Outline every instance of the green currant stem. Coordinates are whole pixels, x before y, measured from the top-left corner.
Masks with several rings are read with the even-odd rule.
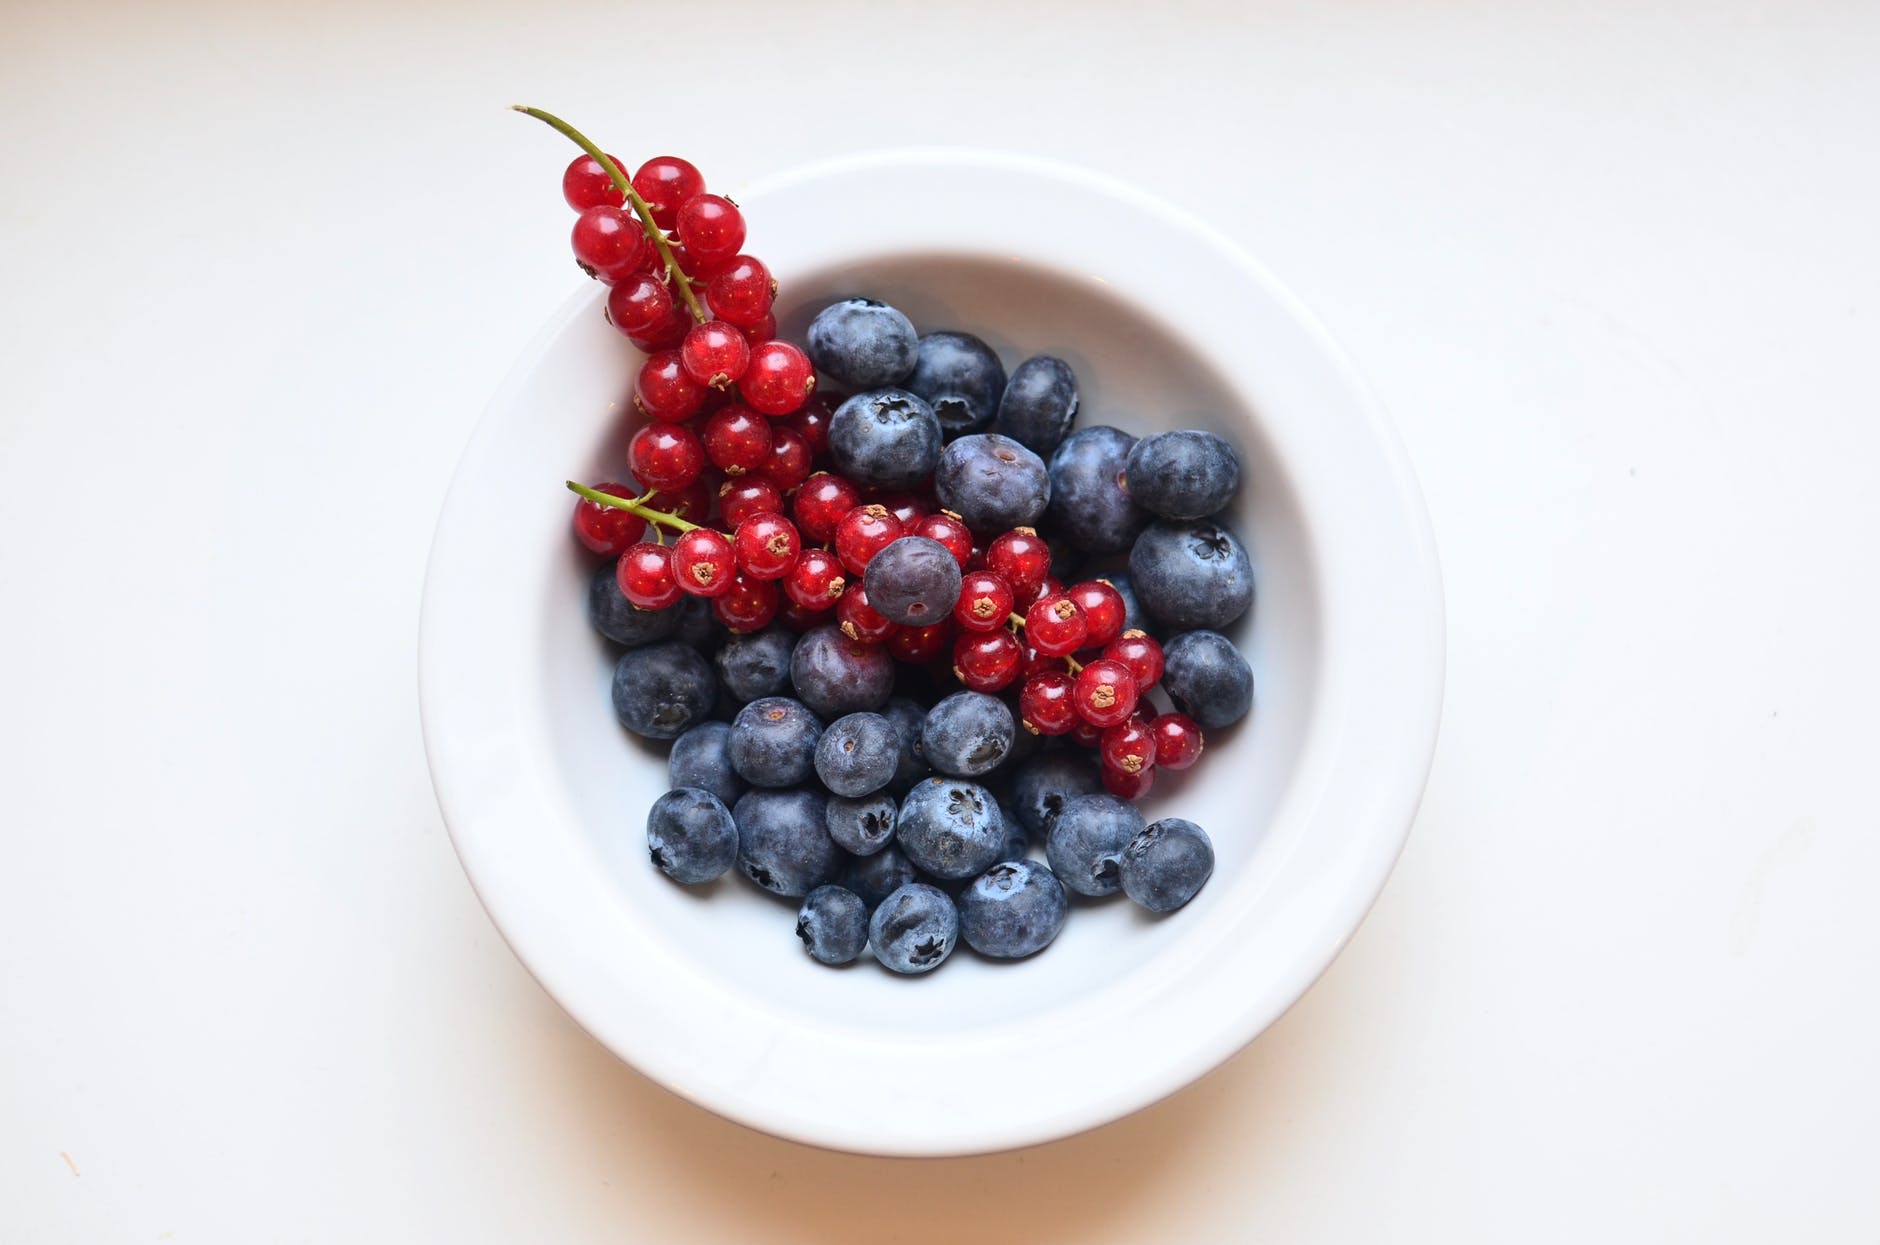
[[[1024,617],[1016,612],[1011,612],[1008,617],[1009,623],[1015,632],[1022,632],[1025,626]],[[1070,673],[1074,675],[1080,673],[1085,666],[1067,654],[1063,658],[1067,664]]]
[[[701,525],[690,522],[670,513],[655,510],[643,504],[643,498],[624,498],[600,492],[570,480],[565,483],[569,490],[591,502],[629,511],[656,525],[667,526],[683,532],[697,530]],[[650,491],[646,496],[653,496]]]
[[[564,120],[543,110],[523,105],[513,105],[514,110],[542,121],[575,143],[600,164],[631,205],[641,221],[646,234],[658,251],[667,272],[683,298],[696,323],[704,323],[707,317],[692,290],[693,282],[679,267],[664,233],[655,223],[650,206],[637,192],[616,163],[588,138]]]

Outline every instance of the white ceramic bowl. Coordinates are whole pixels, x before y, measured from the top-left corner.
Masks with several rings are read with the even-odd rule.
[[[959,1155],[1051,1140],[1122,1116],[1185,1086],[1259,1034],[1308,988],[1355,930],[1398,856],[1426,778],[1439,716],[1444,654],[1441,587],[1427,518],[1407,462],[1377,402],[1326,334],[1266,272],[1216,231],[1134,189],[1065,167],[1012,155],[935,151],[878,154],[813,165],[740,194],[758,251],[782,279],[781,326],[798,340],[810,314],[832,298],[861,292],[899,305],[923,328],[966,328],[991,342],[1010,367],[1031,353],[1054,352],[1074,365],[1084,398],[1079,424],[1114,423],[1135,434],[1176,426],[1211,426],[1241,447],[1246,481],[1232,517],[1256,564],[1258,603],[1236,633],[1256,672],[1256,712],[1211,742],[1199,766],[1158,783],[1146,812],[1188,816],[1210,831],[1219,857],[1214,878],[1186,910],[1155,920],[1123,899],[1076,907],[1058,941],[1033,960],[998,965],[962,950],[932,975],[901,979],[867,960],[839,971],[813,964],[792,935],[794,909],[729,876],[696,891],[671,884],[645,858],[644,810],[665,787],[664,757],[617,727],[607,697],[613,658],[585,622],[584,589],[592,563],[571,540],[565,478],[620,478],[636,353],[601,320],[599,287],[587,287],[530,345],[475,430],[440,518],[424,596],[420,669],[425,738],[438,798],[467,872],[495,922],[533,974],[585,1029],[641,1071],[703,1107],[780,1136],[841,1149],[895,1155]]]

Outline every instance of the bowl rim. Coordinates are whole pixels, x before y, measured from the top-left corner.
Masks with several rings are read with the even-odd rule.
[[[1388,513],[1391,557],[1368,559],[1400,623],[1400,650],[1372,670],[1381,692],[1352,730],[1389,741],[1388,764],[1367,770],[1362,794],[1316,791],[1301,816],[1359,819],[1365,826],[1331,893],[1318,892],[1314,912],[1288,915],[1305,948],[1257,995],[1213,1010],[1214,1026],[1157,1069],[1083,1101],[969,1129],[869,1133],[753,1090],[749,1078],[700,1079],[648,1044],[632,1016],[598,1000],[606,983],[589,963],[572,963],[561,934],[544,913],[541,879],[517,879],[518,857],[500,841],[515,832],[510,817],[527,799],[480,804],[489,786],[470,775],[481,762],[461,719],[469,702],[450,685],[465,649],[460,629],[465,560],[454,536],[471,502],[467,480],[490,451],[501,422],[557,340],[604,295],[590,284],[569,298],[529,342],[480,416],[456,467],[433,537],[421,604],[418,674],[426,757],[448,832],[479,900],[528,971],[588,1033],[658,1084],[723,1117],[790,1140],[849,1152],[904,1156],[939,1156],[994,1152],[1070,1136],[1133,1113],[1178,1091],[1227,1060],[1280,1018],[1328,968],[1367,915],[1403,849],[1428,777],[1440,724],[1446,652],[1442,578],[1429,517],[1405,450],[1371,386],[1319,322],[1265,267],[1221,232],[1180,208],[1102,174],[1047,158],[979,149],[915,147],[857,153],[809,163],[760,180],[736,195],[748,211],[770,198],[821,181],[899,174],[992,173],[1122,205],[1214,253],[1294,332],[1343,391],[1370,460],[1372,506]],[[1317,533],[1327,540],[1347,540],[1351,533]]]

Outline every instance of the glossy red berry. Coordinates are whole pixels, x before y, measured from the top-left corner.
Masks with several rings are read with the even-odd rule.
[[[741,330],[753,348],[776,338],[777,332],[777,324],[773,313],[767,313],[761,320],[749,326],[742,326]]]
[[[934,508],[934,503],[911,492],[896,492],[876,495],[869,500],[884,506],[900,520],[905,530],[912,534],[918,525]]]
[[[762,629],[776,617],[780,608],[780,595],[776,582],[755,578],[739,571],[734,577],[728,589],[712,601],[713,614],[730,632],[742,634]]]
[[[1054,577],[1048,575],[1043,581],[1034,587],[1022,592],[1015,592],[1015,607],[1022,612],[1027,610],[1039,600],[1045,597],[1061,595],[1064,591],[1062,584]]]
[[[1080,716],[1067,734],[1068,738],[1080,747],[1095,750],[1100,746],[1102,728],[1095,726]],[[1072,698],[1073,710],[1075,707],[1075,692],[1073,688]]]
[[[987,693],[1000,691],[1010,685],[1018,676],[1024,648],[1009,630],[1000,629],[989,632],[963,632],[955,641],[953,652],[953,672],[962,684],[971,690]]]
[[[681,360],[688,375],[699,384],[722,390],[729,388],[743,377],[751,360],[751,347],[739,329],[721,320],[712,320],[695,326],[689,330],[680,348]]]
[[[616,557],[644,535],[646,522],[633,512],[591,501],[585,498],[577,498],[573,516],[573,528],[580,543],[592,552],[609,557]],[[635,491],[620,483],[603,482],[591,485],[595,491],[623,498],[634,498]]]
[[[1048,547],[1032,528],[1018,528],[1000,535],[987,546],[984,557],[986,568],[998,572],[1013,590],[1015,600],[1029,604],[1049,573],[1051,559]]]
[[[669,423],[651,423],[641,427],[629,441],[627,452],[628,465],[634,476],[649,489],[678,490],[697,480],[705,465],[705,453],[698,436],[688,425]]]
[[[1101,760],[1105,767],[1133,774],[1155,764],[1157,752],[1156,742],[1151,733],[1149,724],[1138,715],[1133,714],[1126,720],[1103,731],[1099,745]]]
[[[899,626],[886,643],[890,654],[898,660],[910,664],[925,664],[936,660],[946,652],[953,637],[953,627],[950,619],[922,627]]]
[[[813,367],[806,353],[800,347],[786,341],[772,339],[750,349],[749,365],[738,386],[746,402],[765,415],[773,417],[788,415],[800,409],[813,391],[816,383]]]
[[[788,580],[784,582],[786,589],[780,601],[775,621],[793,631],[801,633],[830,622],[831,614],[829,607],[812,610],[806,608],[790,597],[787,590]]]
[[[940,511],[923,515],[913,527],[915,534],[933,539],[948,549],[962,568],[966,566],[973,553],[973,539],[970,531],[958,515],[948,511]]]
[[[814,456],[819,457],[825,454],[828,448],[828,426],[833,414],[832,406],[824,395],[818,393],[811,396],[798,411],[788,418],[789,425],[803,435]]]
[[[734,542],[738,567],[752,578],[766,581],[781,578],[794,566],[801,552],[800,536],[795,526],[781,514],[766,513],[750,516],[737,526]]]
[[[584,153],[578,156],[567,166],[562,179],[562,188],[565,200],[569,206],[578,212],[597,206],[621,207],[624,203],[624,195],[615,185],[600,161]],[[631,171],[609,152],[609,157],[630,181]]]
[[[672,545],[672,561],[674,574],[681,588],[690,595],[715,598],[730,589],[736,570],[736,560],[733,545],[724,533],[708,528],[698,528],[681,534]]]
[[[773,424],[771,432],[771,449],[765,460],[756,470],[786,492],[801,485],[810,475],[812,467],[812,453],[800,433],[787,426]]]
[[[680,208],[688,200],[704,192],[706,183],[698,169],[685,159],[669,156],[658,156],[646,162],[631,178],[632,187],[648,203],[655,221],[661,228],[670,231],[676,228]]]
[[[1039,654],[1060,656],[1071,653],[1083,646],[1086,632],[1086,621],[1082,612],[1068,596],[1060,593],[1039,598],[1025,613],[1025,630],[1028,643]]]
[[[1139,691],[1147,693],[1161,679],[1164,668],[1163,649],[1159,642],[1140,631],[1131,629],[1104,646],[1103,658],[1121,662],[1131,670]]]
[[[1062,735],[1072,730],[1080,721],[1073,702],[1074,678],[1064,671],[1045,671],[1029,675],[1022,686],[1019,697],[1019,708],[1022,725],[1036,734],[1051,736]]]
[[[761,513],[781,513],[784,507],[782,491],[771,481],[759,475],[750,475],[734,480],[727,481],[718,491],[719,509],[725,524],[733,529],[752,516]]]
[[[1155,745],[1157,766],[1164,769],[1182,770],[1192,766],[1198,759],[1204,747],[1204,736],[1201,727],[1187,716],[1179,713],[1169,713],[1158,717],[1151,722],[1149,729]]]
[[[821,613],[834,606],[844,593],[847,582],[842,565],[832,553],[822,549],[810,548],[802,551],[796,563],[783,579],[783,589],[788,598],[804,611]]]
[[[627,334],[633,344],[650,355],[659,352],[678,349],[694,322],[685,308],[672,300],[668,292],[668,308],[664,320],[644,332]]]
[[[1079,715],[1095,727],[1106,728],[1126,721],[1134,711],[1139,694],[1132,670],[1121,662],[1111,659],[1100,659],[1084,666],[1076,677],[1074,698]]]
[[[578,216],[572,230],[571,243],[577,263],[587,274],[611,284],[637,271],[644,266],[648,257],[648,245],[643,228],[633,213],[616,206],[602,205],[586,209]]]
[[[1133,801],[1143,798],[1153,786],[1157,769],[1154,765],[1149,765],[1136,772],[1131,773],[1104,766],[1101,770],[1101,778],[1103,785],[1108,792],[1123,800]]]
[[[665,323],[673,309],[670,291],[663,283],[647,273],[633,273],[615,283],[609,291],[606,302],[606,318],[618,331],[631,338],[639,338],[655,332]]]
[[[859,578],[849,583],[836,605],[836,616],[843,633],[852,639],[870,643],[880,643],[888,639],[897,630],[897,625],[876,610],[868,603],[864,583]]]
[[[805,540],[814,543],[826,543],[834,539],[837,527],[844,516],[858,504],[860,495],[855,486],[845,479],[828,472],[817,472],[807,478],[797,490],[793,499],[793,514]]]
[[[708,262],[714,258],[735,256],[743,245],[746,235],[746,224],[739,208],[727,198],[711,194],[699,194],[683,202],[677,214],[676,229],[680,240],[691,256]]]
[[[1004,628],[1013,612],[1012,592],[1002,577],[988,569],[963,573],[961,592],[954,609],[954,618],[961,627],[978,632],[988,632]]]
[[[680,422],[698,413],[702,408],[707,390],[691,378],[684,368],[677,350],[668,350],[651,355],[644,362],[636,380],[635,403],[651,420],[666,422]]]
[[[659,511],[693,523],[705,523],[710,514],[713,491],[702,475],[690,484],[675,491],[665,491],[651,498],[651,504]]]
[[[737,477],[757,468],[767,459],[771,448],[771,427],[768,421],[740,404],[733,403],[718,410],[705,419],[700,437],[708,460],[728,476]]]
[[[1097,648],[1105,646],[1119,634],[1125,619],[1126,607],[1121,594],[1106,580],[1089,580],[1077,584],[1065,590],[1066,594],[1083,611],[1086,621],[1086,635],[1083,646]]]
[[[683,593],[674,574],[669,547],[641,541],[629,547],[622,555],[616,566],[616,580],[623,594],[630,603],[642,609],[655,610],[669,608],[679,601]]]
[[[1069,674],[1069,665],[1067,657],[1043,654],[1027,645],[1021,673],[1023,677],[1028,678],[1036,674],[1048,672]]]
[[[835,537],[835,549],[843,564],[851,574],[858,576],[864,573],[869,562],[877,552],[905,533],[902,525],[886,508],[876,503],[855,507],[839,522]]]
[[[752,256],[740,254],[710,280],[706,288],[708,300],[714,313],[721,318],[742,327],[758,326],[770,312],[773,295],[773,283],[770,272],[761,261]]]

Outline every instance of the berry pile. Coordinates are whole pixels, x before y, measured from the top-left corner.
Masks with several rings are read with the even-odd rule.
[[[1080,427],[1077,378],[1060,358],[1034,356],[1009,373],[983,340],[956,330],[919,333],[902,312],[872,299],[838,301],[815,316],[803,348],[774,338],[774,282],[744,245],[743,215],[683,160],[660,156],[631,176],[558,119],[529,109],[586,150],[563,175],[578,262],[608,284],[608,318],[647,353],[634,394],[643,421],[626,448],[627,483],[576,484],[575,536],[600,557],[587,600],[593,626],[622,648],[611,690],[618,721],[640,737],[672,741],[669,790],[646,817],[651,861],[678,883],[705,883],[734,868],[762,889],[802,902],[796,931],[815,960],[846,964],[868,948],[891,970],[921,974],[943,963],[961,939],[984,956],[1032,955],[1056,938],[1076,895],[1125,894],[1156,913],[1180,908],[1200,890],[1214,867],[1208,835],[1180,817],[1147,823],[1134,806],[1164,773],[1196,764],[1207,732],[1232,726],[1251,709],[1252,672],[1224,630],[1250,608],[1254,586],[1247,552],[1216,516],[1239,490],[1241,467],[1233,446],[1209,431],[1178,431],[1137,439],[1111,426]],[[838,402],[816,394],[817,375],[853,394]]]

